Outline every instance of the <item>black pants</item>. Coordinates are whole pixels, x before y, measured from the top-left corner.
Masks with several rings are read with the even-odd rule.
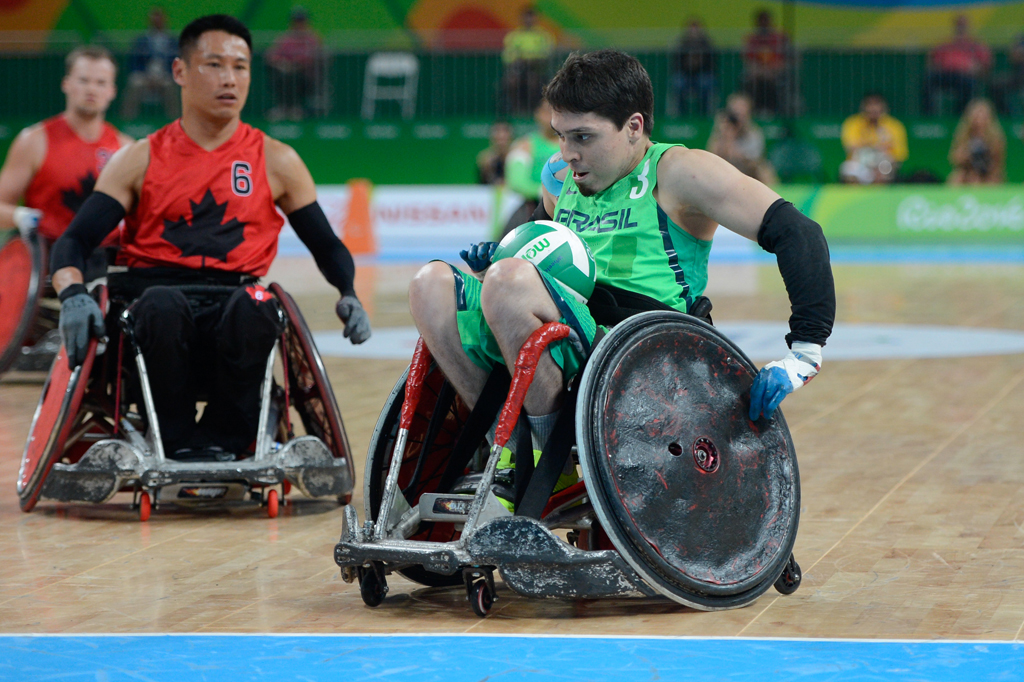
[[[235,454],[248,452],[256,436],[261,400],[261,386],[268,356],[282,330],[276,300],[265,294],[257,301],[254,287],[240,287],[232,294],[219,300],[190,301],[176,288],[165,286],[154,286],[147,289],[134,305],[136,337],[145,359],[165,451],[171,457],[178,448],[215,445]],[[196,402],[202,392],[208,400],[202,419],[196,424]]]

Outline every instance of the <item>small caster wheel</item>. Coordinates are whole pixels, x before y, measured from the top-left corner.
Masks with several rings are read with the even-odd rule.
[[[796,561],[794,555],[791,554],[790,558],[782,573],[774,584],[775,589],[783,595],[789,595],[795,592],[800,585],[802,579],[802,575],[800,567]]]
[[[376,607],[381,604],[388,590],[385,579],[381,576],[375,568],[370,568],[360,567],[360,593],[363,600],[366,605],[372,607]]]
[[[471,605],[474,612],[480,617],[485,617],[489,614],[494,602],[494,593],[486,580],[479,580],[474,585],[469,595]]]
[[[282,483],[282,490],[284,495],[288,495],[291,492],[292,486],[291,482],[285,479]]]
[[[139,500],[138,510],[139,516],[139,520],[143,522],[147,521],[150,517],[152,509],[152,504],[150,496],[148,492],[142,490]]]
[[[351,501],[352,497],[351,493],[344,495],[340,495],[337,497],[339,505],[344,506],[348,505]]]
[[[271,489],[266,495],[267,514],[269,518],[276,518],[279,513],[279,497],[276,489]]]

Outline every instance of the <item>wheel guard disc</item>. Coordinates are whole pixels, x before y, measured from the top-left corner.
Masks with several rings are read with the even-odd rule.
[[[766,590],[781,572],[792,551],[799,514],[799,478],[793,445],[781,411],[769,422],[748,420],[749,392],[756,370],[743,353],[708,324],[679,313],[652,312],[636,316],[615,327],[602,341],[585,369],[577,411],[577,434],[585,480],[597,513],[619,551],[641,574],[684,603],[726,608],[751,599]]]

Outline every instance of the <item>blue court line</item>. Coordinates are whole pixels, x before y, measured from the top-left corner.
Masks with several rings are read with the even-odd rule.
[[[58,679],[63,681],[174,680],[382,680],[401,682],[453,682],[491,680],[620,681],[671,680],[764,682],[768,680],[878,682],[897,680],[939,682],[1024,679],[1024,643],[1001,642],[712,638],[414,635],[187,635],[0,636],[0,679],[33,682]]]

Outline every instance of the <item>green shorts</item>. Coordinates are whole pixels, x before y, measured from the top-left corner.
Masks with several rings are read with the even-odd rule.
[[[504,360],[497,342],[484,318],[480,302],[482,283],[471,275],[466,274],[449,264],[455,278],[456,315],[461,344],[468,357],[477,365],[487,371],[491,371],[496,363],[505,364]],[[578,374],[585,361],[596,334],[597,326],[586,305],[573,298],[561,284],[546,274],[538,270],[552,298],[562,315],[560,322],[569,326],[576,331],[584,347],[584,353],[568,340],[554,341],[548,349],[552,358],[562,371],[564,383],[567,383]]]

